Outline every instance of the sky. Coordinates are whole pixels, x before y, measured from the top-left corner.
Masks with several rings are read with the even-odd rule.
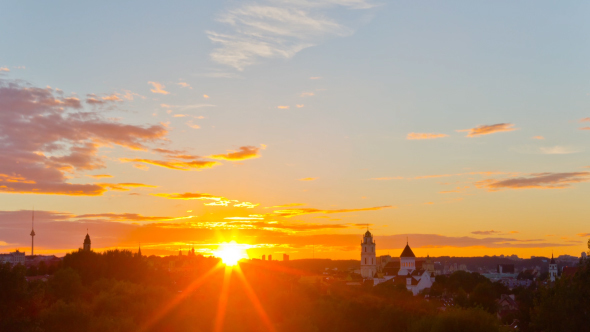
[[[35,253],[61,255],[81,247],[87,231],[94,250],[141,248],[144,254],[167,255],[191,249],[208,256],[222,243],[232,241],[242,244],[250,257],[288,254],[292,258],[359,259],[361,235],[369,228],[375,237],[377,254],[399,256],[407,240],[417,256],[450,256],[517,255],[521,257],[581,254],[590,235],[590,143],[590,39],[589,2],[518,1],[469,2],[463,1],[288,0],[204,1],[156,1],[88,2],[61,1],[30,4],[17,1],[2,2],[0,14],[0,252],[30,249],[31,209],[35,209]]]

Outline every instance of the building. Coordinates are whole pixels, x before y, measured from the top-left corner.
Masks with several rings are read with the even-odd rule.
[[[427,255],[426,259],[422,265],[422,268],[427,271],[431,272],[432,275],[436,274],[435,273],[434,263],[431,258]]]
[[[84,240],[83,245],[83,250],[86,251],[90,251],[91,249],[91,242],[88,232]]]
[[[405,285],[407,289],[413,293],[413,295],[417,295],[423,290],[431,287],[434,282],[434,265],[429,256],[423,261],[417,261],[408,241],[400,256],[399,261],[391,261],[385,265],[381,272],[377,274],[373,281],[375,285],[385,282],[400,285]],[[361,270],[363,265],[361,261]]]
[[[376,250],[376,244],[370,231],[368,229],[365,234],[361,243],[361,274],[362,278],[369,279],[373,279],[377,271]]]
[[[0,262],[5,263],[9,263],[14,265],[19,264],[25,264],[25,252],[20,252],[18,249],[14,252],[13,252],[6,254],[0,254]]]
[[[287,254],[283,254],[283,261],[289,261],[289,255]]]
[[[498,264],[497,267],[497,273],[502,274],[504,273],[513,274],[515,273],[515,265],[513,264]]]
[[[556,262],[552,253],[551,261],[550,259],[549,266],[549,277],[551,282],[555,282],[558,277],[558,270]]]

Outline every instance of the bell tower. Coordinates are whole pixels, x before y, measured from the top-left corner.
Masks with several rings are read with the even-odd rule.
[[[369,232],[368,228],[365,234],[361,243],[361,276],[364,278],[372,279],[377,271],[376,262],[376,244],[370,231]]]
[[[90,251],[91,249],[91,241],[88,232],[84,240],[83,245],[83,250],[86,251]]]

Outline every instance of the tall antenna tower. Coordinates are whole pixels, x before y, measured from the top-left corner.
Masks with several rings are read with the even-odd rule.
[[[32,214],[32,230],[30,234],[31,238],[32,238],[31,251],[31,255],[34,256],[34,236],[36,235],[34,229],[34,209],[33,207]]]

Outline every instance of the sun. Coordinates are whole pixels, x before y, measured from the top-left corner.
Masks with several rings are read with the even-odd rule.
[[[244,245],[237,244],[234,240],[229,243],[225,243],[219,244],[218,249],[214,252],[214,256],[221,258],[223,263],[227,266],[233,266],[237,264],[239,260],[245,258],[249,258],[244,248]]]

